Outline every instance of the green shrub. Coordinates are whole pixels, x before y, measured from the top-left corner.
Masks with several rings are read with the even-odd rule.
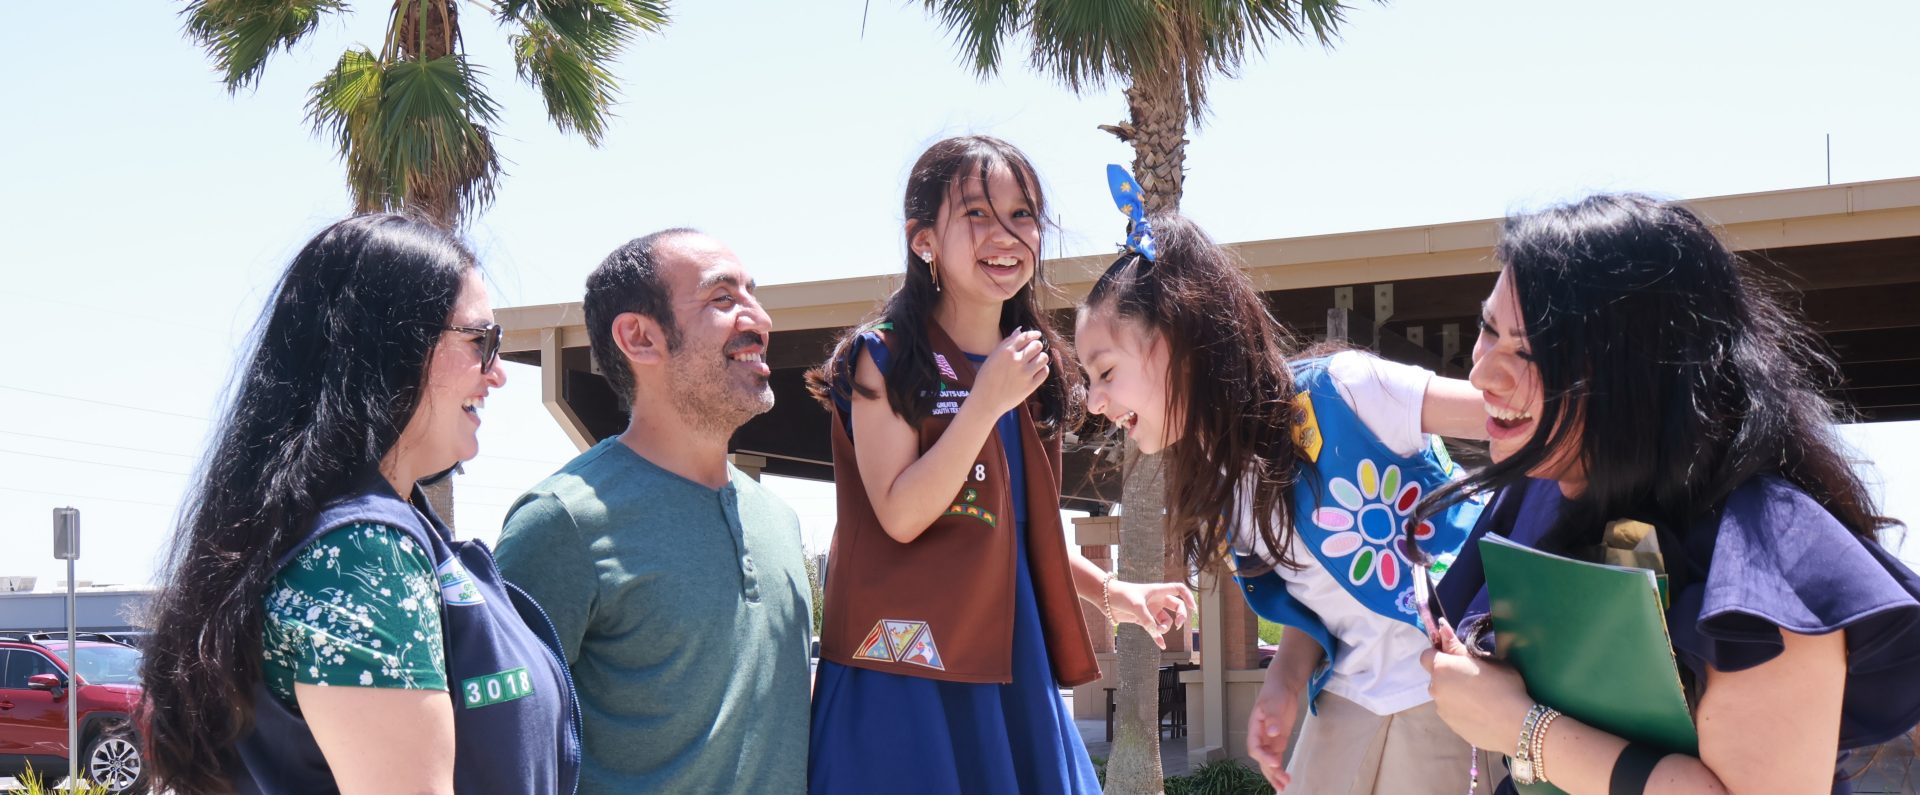
[[[1260,618],[1258,622],[1258,637],[1261,643],[1270,644],[1277,644],[1284,628],[1282,625]]]
[[[1164,791],[1165,795],[1274,795],[1275,791],[1259,772],[1235,760],[1227,759],[1204,764],[1187,775],[1166,778]]]
[[[38,773],[28,764],[23,772],[16,777],[17,787],[7,791],[7,795],[54,795],[56,786],[65,775],[56,774],[57,778],[51,783],[44,781]],[[63,790],[68,795],[110,795],[109,789],[104,785],[91,785],[83,780],[79,785]]]

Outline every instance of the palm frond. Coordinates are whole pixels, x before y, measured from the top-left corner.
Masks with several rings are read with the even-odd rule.
[[[925,0],[925,6],[953,36],[962,60],[969,61],[977,74],[987,76],[997,72],[1001,59],[1002,39],[1014,35],[1024,23],[1026,3],[1021,0]]]
[[[610,66],[626,46],[643,33],[658,32],[670,23],[667,0],[509,0],[499,3],[496,13],[504,24],[518,25],[522,31],[509,37],[518,76],[541,93],[550,119],[561,131],[577,131],[596,147],[602,140],[619,88]]]
[[[491,201],[501,168],[486,125],[498,119],[497,105],[479,84],[479,70],[467,62],[463,55],[456,53],[429,60],[401,60],[386,66],[378,124],[374,127],[388,197],[398,194],[410,205],[423,204],[437,215],[445,213],[447,219],[466,218]]]
[[[602,141],[611,107],[617,95],[617,84],[613,75],[599,60],[543,22],[527,23],[526,33],[510,36],[510,42],[518,76],[538,89],[544,99],[550,120],[563,132],[578,131],[591,145],[598,146]]]
[[[426,61],[407,59],[387,61],[365,48],[349,49],[331,71],[311,88],[307,105],[308,120],[317,133],[331,137],[346,165],[357,211],[413,209],[450,225],[489,203],[501,169],[487,126],[498,118],[497,104],[480,86],[478,71],[457,53]]]
[[[1077,93],[1103,85],[1111,77],[1126,76],[1142,70],[1163,70],[1177,67],[1177,49],[1169,39],[1169,17],[1163,3],[1152,0],[1108,0],[1102,3],[1085,0],[1038,0],[1033,3],[1030,28],[1033,40],[1032,64],[1038,70],[1056,77]]]
[[[192,0],[182,12],[187,36],[206,51],[213,60],[230,92],[256,83],[273,51],[289,48],[316,28],[322,14],[346,9],[343,0]]]

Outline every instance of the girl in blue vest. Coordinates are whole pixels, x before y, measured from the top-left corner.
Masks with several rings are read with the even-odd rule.
[[[1136,183],[1114,166],[1115,201],[1133,217],[1129,249],[1099,278],[1077,316],[1076,346],[1088,378],[1088,408],[1128,434],[1145,454],[1163,453],[1168,538],[1196,571],[1231,562],[1247,600],[1259,615],[1287,626],[1249,719],[1247,751],[1276,789],[1313,793],[1408,793],[1466,780],[1469,751],[1440,721],[1431,703],[1418,655],[1430,645],[1417,615],[1405,542],[1443,557],[1456,550],[1477,512],[1469,503],[1419,525],[1407,521],[1420,497],[1457,473],[1435,435],[1482,437],[1479,396],[1468,384],[1355,350],[1289,360],[1295,345],[1234,259],[1188,219],[1172,214],[1144,216]],[[1291,733],[1302,705],[1312,708],[1289,763],[1285,762]]]
[[[196,793],[572,792],[577,778],[579,749],[571,681],[539,608],[500,578],[484,545],[454,539],[416,485],[476,455],[480,411],[489,392],[505,383],[498,361],[501,337],[473,256],[445,230],[395,215],[368,215],[332,224],[301,249],[281,279],[175,538],[170,580],[154,600],[154,626],[143,662],[145,742],[156,787]]]
[[[1113,620],[1141,623],[1156,637],[1185,623],[1192,601],[1183,585],[1123,583],[1067,547],[1059,520],[1059,435],[1075,425],[1078,372],[1052,356],[1062,348],[1041,307],[1040,253],[1045,204],[1037,176],[1023,152],[993,137],[969,136],[936,142],[913,166],[905,197],[906,273],[902,287],[884,304],[881,322],[853,330],[811,380],[833,413],[839,514],[825,588],[822,651],[813,705],[809,779],[814,795],[837,793],[1097,793],[1100,785],[1058,688],[1098,678],[1080,605],[1090,604]]]

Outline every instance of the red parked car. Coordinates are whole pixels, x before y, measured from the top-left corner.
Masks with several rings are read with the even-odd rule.
[[[115,793],[145,793],[149,787],[140,742],[132,717],[141,693],[138,675],[142,653],[136,648],[95,633],[80,633],[77,645],[80,662],[77,688],[72,683],[65,633],[36,633],[27,635],[0,635],[0,776],[17,776],[28,764],[49,784],[65,779],[68,766],[68,698],[77,701],[82,756],[79,767],[82,777]]]

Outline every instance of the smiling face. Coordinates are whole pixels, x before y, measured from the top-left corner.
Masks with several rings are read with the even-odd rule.
[[[478,452],[477,432],[481,422],[479,413],[490,390],[505,385],[505,373],[498,359],[483,371],[483,339],[471,332],[444,330],[434,348],[427,366],[420,403],[383,463],[383,468],[412,480],[449,469],[457,463],[473,458]],[[463,277],[462,287],[446,326],[483,327],[495,322],[486,289],[477,269],[468,269]]]
[[[993,164],[984,182],[972,173],[958,177],[949,187],[935,223],[911,229],[910,243],[915,256],[931,254],[941,290],[949,298],[974,303],[1000,303],[1012,297],[1032,280],[1037,263],[1041,232],[1037,209],[1031,206],[1015,175],[1005,163]]]
[[[727,435],[753,417],[772,409],[774,398],[765,354],[772,321],[754,296],[755,284],[731,249],[704,235],[686,234],[661,242],[659,254],[672,295],[672,306],[680,337],[665,362],[669,396],[677,412],[692,426]]]
[[[1076,346],[1087,374],[1087,411],[1103,416],[1130,436],[1144,454],[1157,454],[1180,439],[1182,423],[1169,412],[1169,354],[1166,339],[1133,319],[1118,318],[1109,308],[1082,308],[1076,324]]]
[[[1472,353],[1473,367],[1468,380],[1483,393],[1491,459],[1497,463],[1515,455],[1541,430],[1538,419],[1544,404],[1544,390],[1538,367],[1528,341],[1524,317],[1510,269],[1503,269],[1483,306],[1479,335]],[[1557,453],[1549,456],[1546,463],[1529,472],[1529,476],[1571,481],[1581,478],[1578,463],[1579,431],[1576,425]],[[1563,424],[1574,422],[1570,409],[1563,409],[1559,422]]]

